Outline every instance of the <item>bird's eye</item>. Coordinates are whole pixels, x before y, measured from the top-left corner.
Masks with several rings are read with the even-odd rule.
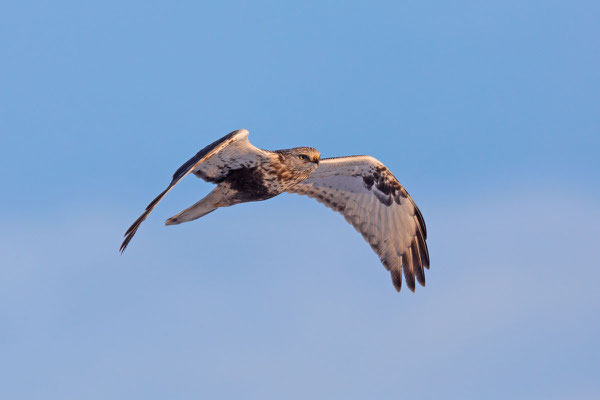
[[[299,154],[299,158],[303,160],[308,161],[309,159],[309,157],[307,155],[303,154],[301,154],[300,156]]]

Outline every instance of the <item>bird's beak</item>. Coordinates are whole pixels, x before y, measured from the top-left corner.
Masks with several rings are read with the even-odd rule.
[[[313,160],[313,162],[317,164],[318,166],[320,163],[320,159],[317,157],[316,156]]]

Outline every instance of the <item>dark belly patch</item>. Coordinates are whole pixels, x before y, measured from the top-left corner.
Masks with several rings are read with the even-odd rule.
[[[245,167],[237,169],[231,170],[224,180],[224,183],[228,184],[231,189],[237,192],[235,196],[236,199],[242,201],[256,201],[265,200],[275,196],[279,193],[272,193],[266,185],[263,172],[258,166],[249,168]]]

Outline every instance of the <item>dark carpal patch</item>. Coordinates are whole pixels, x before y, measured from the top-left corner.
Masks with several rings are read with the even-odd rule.
[[[387,169],[387,168],[381,166],[376,169],[374,176],[376,180],[376,188],[385,194],[390,194],[394,195],[396,191],[400,191],[401,187],[399,183]]]
[[[231,170],[224,180],[224,182],[229,184],[230,188],[237,191],[236,198],[243,201],[256,201],[265,200],[275,196],[278,193],[271,193],[265,183],[262,170],[258,167],[253,167],[249,168],[243,167],[242,168]]]
[[[373,192],[379,201],[389,207],[394,201],[398,204],[402,204],[402,199],[406,198],[408,194],[396,179],[389,171],[388,169],[382,166],[379,166],[372,170],[370,174],[363,176],[363,183],[368,190],[372,190],[374,185],[377,190]]]
[[[387,206],[389,206],[393,203],[392,196],[388,195],[390,194],[385,194],[379,192],[379,191],[375,191],[373,192],[376,198],[382,203]]]

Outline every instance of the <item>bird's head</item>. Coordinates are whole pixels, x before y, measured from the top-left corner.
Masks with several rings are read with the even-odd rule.
[[[305,172],[312,172],[318,167],[321,157],[320,152],[313,148],[309,147],[298,147],[284,151],[285,161],[287,165],[295,170]]]

